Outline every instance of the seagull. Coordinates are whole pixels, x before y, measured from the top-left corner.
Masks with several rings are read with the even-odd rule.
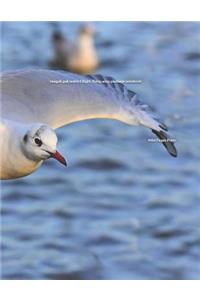
[[[63,71],[36,69],[25,69],[6,72],[1,75],[1,97],[0,146],[1,151],[0,158],[0,179],[13,179],[28,175],[37,170],[45,160],[52,157],[64,165],[67,165],[65,158],[61,155],[57,149],[57,145],[58,139],[55,130],[68,124],[79,121],[89,119],[102,118],[115,119],[130,125],[142,125],[151,129],[154,134],[160,139],[170,155],[177,157],[177,152],[173,142],[166,133],[167,127],[154,115],[149,106],[141,102],[138,98],[135,92],[129,90],[126,86],[110,77],[99,75],[90,75],[84,76]]]
[[[99,62],[94,44],[94,40],[95,28],[90,24],[84,24],[80,27],[78,37],[74,43],[70,42],[65,38],[61,32],[57,30],[53,32],[52,38],[52,42],[54,50],[54,57],[49,63],[49,67],[53,69],[61,69],[81,74],[84,74],[92,72],[99,66]]]

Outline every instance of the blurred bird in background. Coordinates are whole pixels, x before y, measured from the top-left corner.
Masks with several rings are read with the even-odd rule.
[[[49,67],[55,69],[62,69],[81,74],[85,74],[96,70],[99,64],[99,62],[96,51],[94,43],[95,27],[91,24],[87,23],[80,26],[78,37],[74,43],[69,42],[63,35],[61,31],[57,30],[54,31],[52,37],[52,43],[54,51],[54,57],[49,63]]]

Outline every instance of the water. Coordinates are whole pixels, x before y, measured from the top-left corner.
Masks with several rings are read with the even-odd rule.
[[[96,44],[102,64],[98,72],[116,77],[118,79],[141,79],[143,84],[133,84],[128,87],[141,94],[141,99],[156,107],[169,127],[171,135],[177,139],[178,159],[171,158],[160,144],[148,143],[147,139],[152,137],[151,132],[142,128],[135,128],[110,120],[96,120],[78,123],[58,130],[60,151],[67,157],[69,165],[68,170],[52,160],[48,161],[35,173],[25,178],[2,182],[2,213],[1,217],[2,257],[2,278],[9,279],[200,279],[200,186],[199,162],[200,158],[200,141],[199,137],[200,121],[200,23],[164,22],[104,22],[95,24],[97,29]],[[8,70],[30,66],[45,67],[52,54],[50,42],[50,37],[53,26],[51,22],[27,23],[3,23],[2,30],[2,70]],[[75,34],[79,23],[57,23],[70,38]]]

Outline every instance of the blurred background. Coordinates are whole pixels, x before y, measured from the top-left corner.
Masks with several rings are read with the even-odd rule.
[[[153,105],[170,129],[170,135],[177,139],[178,158],[171,158],[160,144],[147,142],[152,137],[151,132],[143,128],[128,126],[113,120],[92,120],[73,124],[58,130],[61,151],[67,159],[69,165],[67,169],[63,168],[53,160],[47,160],[38,171],[25,178],[1,182],[1,264],[2,278],[7,279],[200,279],[200,136],[200,22],[95,22],[89,25],[89,37],[85,39],[82,35],[86,33],[82,22],[2,22],[1,27],[1,71],[30,67],[66,69],[82,73],[94,72],[112,76],[120,80],[142,80],[141,84],[129,84],[128,87],[139,94],[141,100]],[[90,55],[84,62],[92,60],[91,64],[82,66],[81,58],[78,67],[71,63],[79,61],[78,55],[83,51],[86,44]]]

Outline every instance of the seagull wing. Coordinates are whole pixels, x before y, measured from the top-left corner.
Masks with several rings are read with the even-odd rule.
[[[62,71],[43,70],[37,69],[30,69],[11,72],[6,72],[1,77],[1,117],[26,124],[38,123],[45,123],[54,129],[76,121],[92,118],[104,117],[104,114],[108,113],[109,117],[115,119],[116,117],[115,107],[120,107],[131,106],[132,119],[130,124],[141,125],[151,128],[154,134],[163,139],[163,144],[172,156],[177,156],[175,145],[169,139],[165,132],[167,128],[163,123],[158,120],[154,113],[148,105],[144,104],[138,100],[136,93],[127,89],[123,84],[117,82],[111,77],[107,77],[100,75],[93,75],[83,76]]]
[[[106,114],[106,109],[111,107],[117,100],[117,90],[111,89],[107,86],[103,84],[91,83],[89,77],[62,71],[45,70],[35,69],[26,69],[12,72],[5,72],[1,77],[1,115],[5,118],[24,123],[32,123],[39,122],[46,123],[54,129],[79,120],[81,115],[84,120],[84,113],[96,116],[94,110],[95,108],[97,114],[103,110]],[[85,119],[87,119],[87,115],[85,115]]]

